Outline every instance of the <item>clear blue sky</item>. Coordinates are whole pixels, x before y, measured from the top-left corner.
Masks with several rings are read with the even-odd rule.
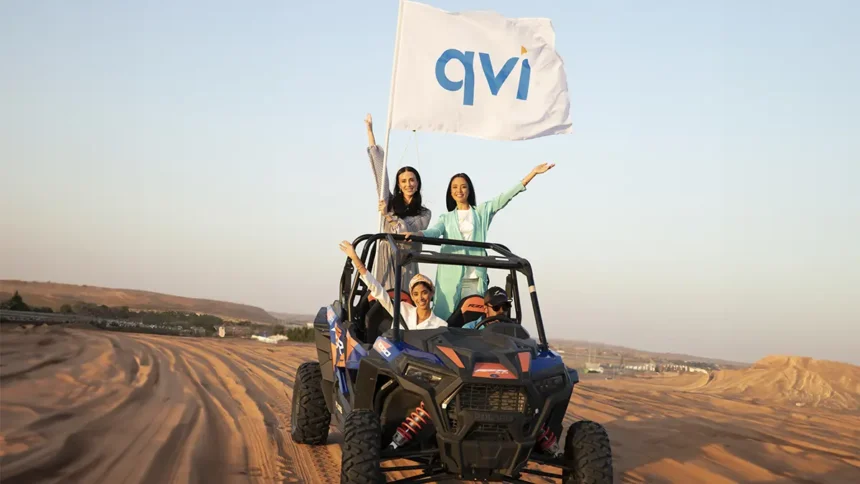
[[[472,173],[479,202],[510,186],[541,161],[554,161],[558,167],[537,179],[496,218],[489,235],[533,261],[549,335],[751,361],[774,352],[860,362],[860,128],[858,2],[746,1],[700,2],[678,1],[433,1],[429,4],[448,10],[492,9],[506,16],[551,17],[568,74],[574,134],[521,142],[499,142],[420,132],[418,160],[413,145],[401,160],[412,133],[392,133],[392,165],[415,164],[423,176],[425,202],[437,214],[444,210],[444,190],[451,173]],[[364,114],[372,112],[383,140],[397,9],[394,0],[366,2],[151,2],[6,0],[0,3],[0,209],[0,277],[134,288],[249,303],[273,310],[310,314],[333,299],[343,259],[336,243],[376,228],[376,197],[365,152]]]

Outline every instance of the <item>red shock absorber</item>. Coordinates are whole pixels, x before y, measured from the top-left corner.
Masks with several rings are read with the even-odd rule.
[[[561,453],[557,438],[550,428],[544,423],[538,438],[538,444],[541,450],[554,456],[558,455]]]
[[[396,430],[394,437],[389,447],[395,449],[401,447],[410,441],[424,426],[429,424],[431,420],[429,413],[425,409],[423,400],[420,405],[412,412]]]

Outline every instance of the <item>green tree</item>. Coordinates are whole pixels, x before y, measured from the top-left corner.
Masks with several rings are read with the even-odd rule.
[[[70,304],[63,304],[60,308],[60,313],[67,314],[74,314],[74,312]]]
[[[16,290],[13,296],[8,300],[0,304],[0,309],[6,309],[16,311],[30,311],[29,306],[25,303],[17,290]]]

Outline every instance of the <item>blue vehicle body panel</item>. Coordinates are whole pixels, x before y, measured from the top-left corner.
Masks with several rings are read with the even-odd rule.
[[[540,352],[532,361],[532,372],[539,373],[542,371],[550,369],[555,366],[563,366],[563,361],[559,354],[551,350],[545,350]]]
[[[444,364],[440,358],[433,354],[418,349],[403,342],[394,343],[386,337],[380,336],[376,340],[372,348],[383,357],[386,361],[391,362],[395,360],[400,354],[402,354],[423,360],[429,363],[444,366]]]

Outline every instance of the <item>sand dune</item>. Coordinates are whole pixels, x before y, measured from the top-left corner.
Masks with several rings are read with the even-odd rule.
[[[210,483],[338,483],[340,455],[339,435],[333,432],[326,447],[295,446],[289,436],[292,385],[298,363],[314,358],[311,345],[299,344],[270,345],[248,340],[199,339],[45,328],[25,333],[4,331],[0,336],[0,461],[4,484],[43,482]],[[584,418],[604,423],[612,437],[617,481],[634,483],[655,482],[860,482],[860,416],[857,412],[754,404],[682,389],[698,382],[685,377],[678,380],[588,380],[578,386],[569,408],[567,423]]]
[[[741,397],[769,403],[787,403],[835,409],[860,410],[860,367],[851,364],[820,360],[804,357],[780,356],[769,356],[755,363],[751,368],[743,370],[732,370],[715,372],[711,380],[700,391],[726,396]]]

